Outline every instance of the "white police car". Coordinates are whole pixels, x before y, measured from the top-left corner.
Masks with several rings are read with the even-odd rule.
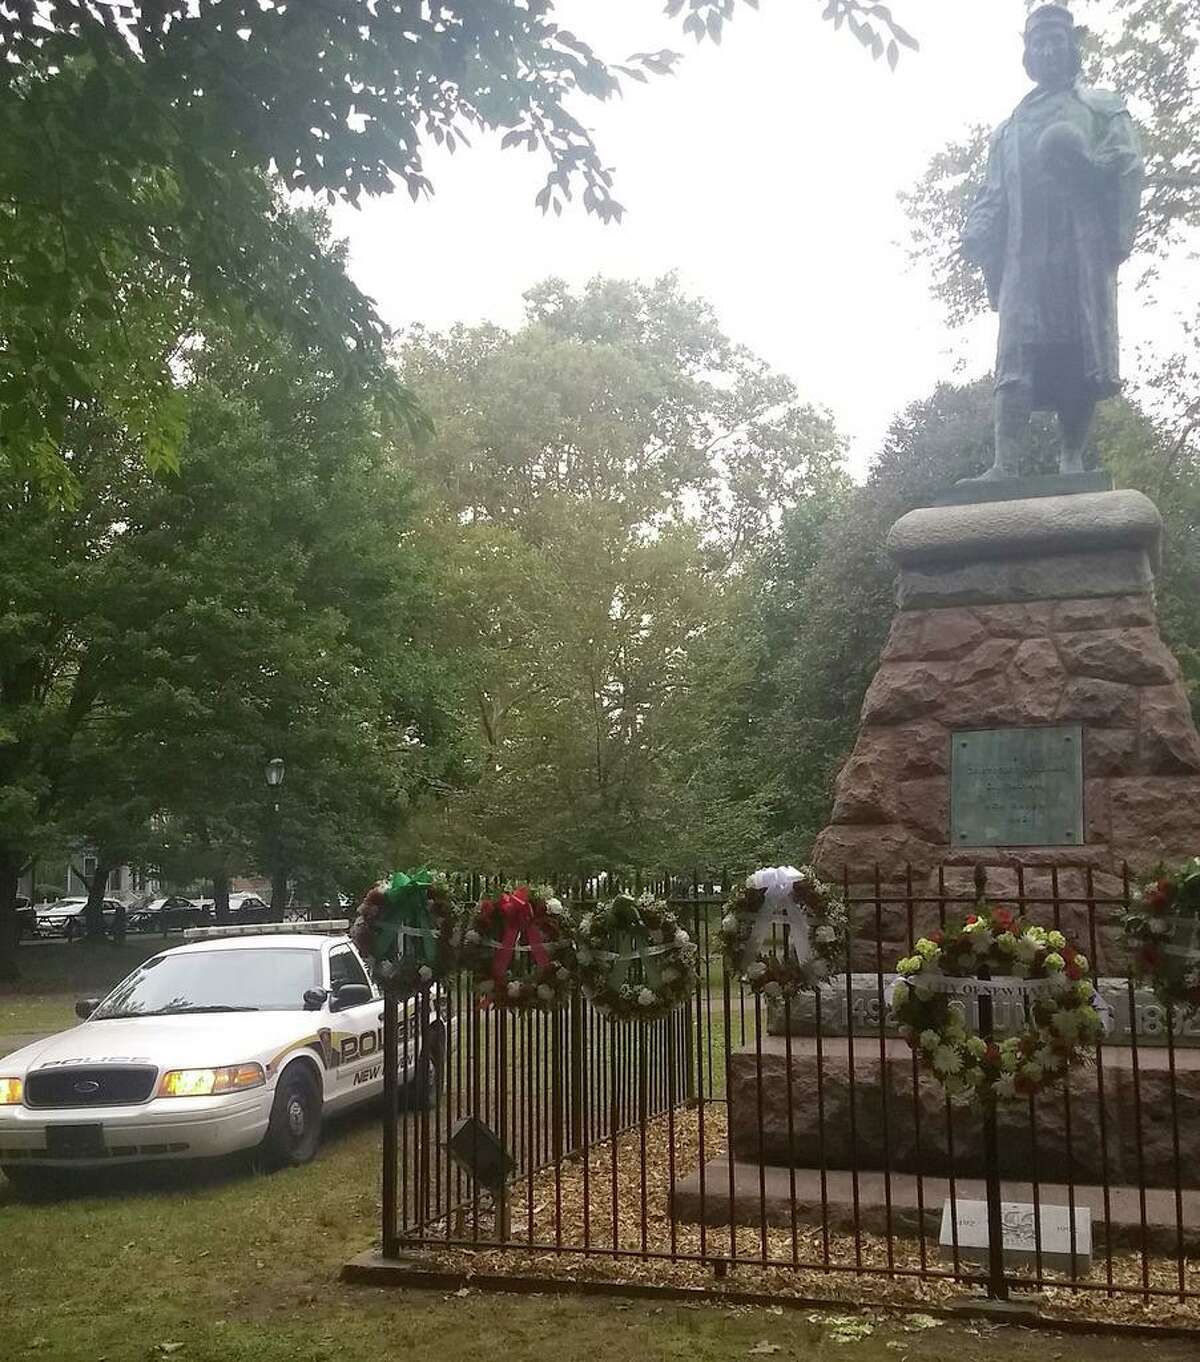
[[[144,962],[102,1000],[86,999],[75,1007],[84,1024],[0,1058],[0,1170],[17,1185],[36,1186],[55,1170],[218,1155],[261,1146],[268,1161],[277,1165],[305,1163],[319,1147],[323,1114],[347,1108],[382,1092],[383,1010],[381,997],[345,932],[346,922],[192,929],[187,944],[163,951]],[[440,1086],[449,1020],[445,997],[436,996],[423,1018],[412,1001],[401,1013],[400,1075],[414,1101],[432,1102]]]

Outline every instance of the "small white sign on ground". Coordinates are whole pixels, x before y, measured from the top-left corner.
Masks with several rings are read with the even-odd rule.
[[[1040,1204],[1041,1258],[1043,1269],[1081,1276],[1089,1272],[1092,1256],[1091,1211],[1089,1207],[1076,1205],[1074,1245],[1071,1237],[1070,1207],[1063,1205]],[[1037,1241],[1035,1233],[1035,1209],[1032,1203],[1001,1202],[1002,1240],[1005,1265],[1011,1267],[1034,1266],[1037,1259]],[[988,1217],[986,1201],[956,1199],[958,1252],[961,1261],[986,1265],[988,1258]],[[940,1237],[940,1248],[943,1258],[954,1258],[950,1198],[944,1201]]]

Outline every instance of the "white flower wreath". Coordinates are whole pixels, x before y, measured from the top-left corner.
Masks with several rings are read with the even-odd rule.
[[[648,893],[637,899],[629,895],[618,895],[579,919],[576,958],[581,988],[598,1010],[619,1017],[660,1018],[682,1003],[695,986],[697,949],[669,906]]]
[[[719,932],[727,967],[754,991],[774,1000],[790,997],[803,989],[814,989],[845,966],[849,916],[839,892],[821,880],[810,867],[783,866],[761,869],[748,877],[740,894],[726,908]]]

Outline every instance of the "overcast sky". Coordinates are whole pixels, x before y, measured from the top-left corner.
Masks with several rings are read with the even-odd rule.
[[[582,98],[573,112],[591,128],[616,177],[615,194],[628,210],[621,225],[602,226],[578,208],[547,219],[532,204],[548,166],[542,158],[481,137],[453,156],[430,151],[426,167],[437,193],[415,206],[404,192],[337,213],[336,227],[350,239],[352,272],[390,324],[520,323],[523,290],[551,273],[578,285],[595,274],[650,279],[675,268],[688,288],[712,302],[725,330],[794,378],[805,398],[829,407],[850,443],[852,471],[860,477],[893,414],[953,372],[958,357],[971,377],[990,368],[994,347],[994,318],[964,334],[947,332],[921,272],[910,272],[901,245],[905,227],[897,193],[918,178],[931,155],[970,124],[1000,122],[1029,87],[1020,63],[1024,0],[893,0],[893,11],[922,42],[920,53],[905,53],[896,74],[822,19],[819,0],[762,0],[759,12],[741,5],[720,46],[696,45],[661,14],[662,0],[558,0],[558,18],[611,60],[668,45],[687,54],[676,76],[628,85],[623,99],[602,105]],[[1143,331],[1127,289],[1127,353]]]

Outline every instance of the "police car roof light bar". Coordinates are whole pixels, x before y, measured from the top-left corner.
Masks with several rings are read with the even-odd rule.
[[[186,940],[198,940],[245,936],[299,934],[335,934],[347,932],[350,924],[348,919],[320,920],[321,921],[230,925],[185,929],[183,935]]]

